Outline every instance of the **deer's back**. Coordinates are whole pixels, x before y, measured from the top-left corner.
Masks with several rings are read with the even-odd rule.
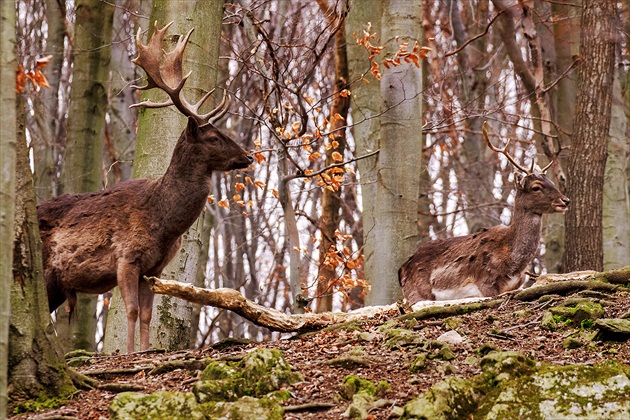
[[[116,274],[118,263],[121,259],[138,264],[143,272],[147,272],[162,262],[177,238],[173,238],[167,243],[160,237],[161,221],[158,216],[158,200],[152,194],[156,184],[154,180],[141,179],[121,183],[111,189],[100,192],[59,196],[37,206],[46,281],[63,290],[91,293],[103,293],[116,286]]]
[[[524,268],[512,261],[509,243],[506,238],[508,231],[508,226],[496,226],[475,234],[459,237],[435,240],[422,245],[403,265],[399,271],[399,280],[406,298],[412,303],[422,300],[444,300],[483,296],[493,296],[512,289],[521,282],[521,273]]]

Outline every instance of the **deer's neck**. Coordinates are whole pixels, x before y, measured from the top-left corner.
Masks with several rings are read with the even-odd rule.
[[[194,222],[199,216],[203,209],[210,191],[210,182],[211,174],[204,162],[196,162],[195,156],[184,160],[176,151],[166,172],[158,181],[158,186],[156,190],[156,202],[165,236],[177,238],[183,234]]]
[[[507,238],[511,244],[511,253],[510,258],[513,270],[518,273],[522,272],[535,256],[539,246],[541,236],[542,220],[542,215],[526,211],[516,204],[513,212],[512,221],[509,227]]]

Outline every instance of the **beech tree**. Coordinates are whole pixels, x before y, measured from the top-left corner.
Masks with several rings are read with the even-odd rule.
[[[3,111],[0,118],[0,170],[3,175],[0,179],[0,237],[0,244],[12,244],[14,236],[15,179],[16,151],[16,92],[14,88],[17,65],[15,41],[15,14],[13,4],[4,1],[0,6],[0,84],[6,88],[0,89],[0,105]],[[13,247],[8,246],[5,252],[0,253],[0,418],[6,418],[7,394],[7,366],[9,347],[10,293],[12,283]]]
[[[108,93],[108,88],[111,54],[111,49],[102,45],[112,40],[112,26],[115,6],[98,0],[77,0],[76,5],[76,18],[74,36],[73,80],[68,111],[67,139],[62,176],[62,189],[64,193],[81,193],[97,191],[103,188],[103,150]],[[97,323],[96,314],[98,295],[79,294],[77,300],[77,313],[73,322],[69,322],[69,315],[66,305],[62,305],[57,312],[57,331],[64,350],[81,349],[96,351],[95,335]]]

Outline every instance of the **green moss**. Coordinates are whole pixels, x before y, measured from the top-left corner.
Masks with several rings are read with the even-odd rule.
[[[57,397],[41,396],[35,400],[31,400],[18,403],[13,410],[13,414],[17,415],[30,412],[35,412],[59,408],[67,403],[69,399],[62,397]]]
[[[301,374],[293,371],[291,367],[285,360],[281,351],[273,349],[258,349],[250,353],[239,362],[230,362],[216,361],[209,363],[200,376],[200,381],[195,384],[193,391],[199,402],[204,403],[212,401],[235,401],[244,396],[262,397],[269,393],[302,380]]]
[[[463,320],[459,317],[449,317],[445,319],[444,320],[444,324],[446,328],[450,330],[454,330],[457,328],[461,327],[463,324]]]
[[[425,370],[427,365],[427,354],[423,353],[417,356],[412,363],[410,367],[410,373],[414,374],[417,373],[421,372]]]
[[[233,402],[217,401],[200,404],[199,411],[204,414],[204,418],[215,419],[223,418],[233,420],[251,420],[255,419],[278,420],[282,420],[283,410],[276,401],[268,397],[256,398],[245,396]]]
[[[175,420],[194,419],[204,419],[204,415],[200,409],[192,393],[159,391],[152,394],[147,395],[139,393],[127,392],[119,394],[112,402],[109,407],[110,418],[113,420],[120,419],[131,419],[158,420],[167,418]]]
[[[374,395],[376,391],[375,385],[370,381],[359,377],[355,375],[348,375],[344,380],[340,387],[340,393],[343,398],[350,400],[352,396],[360,392],[364,392],[370,395]]]

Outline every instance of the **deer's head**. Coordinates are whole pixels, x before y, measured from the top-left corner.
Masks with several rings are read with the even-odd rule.
[[[175,153],[182,149],[186,150],[185,156],[207,164],[209,174],[212,170],[225,171],[234,169],[245,168],[252,163],[253,158],[233,140],[216,128],[214,124],[227,113],[229,106],[229,100],[225,90],[222,100],[217,107],[205,114],[200,113],[200,109],[204,103],[213,93],[214,89],[208,92],[195,104],[190,104],[183,95],[182,90],[190,73],[183,75],[183,54],[193,29],[188,32],[184,37],[180,37],[174,49],[169,52],[164,52],[162,46],[165,35],[172,22],[161,29],[157,29],[157,21],[154,26],[154,32],[147,44],[143,44],[141,40],[141,29],[139,29],[136,38],[138,57],[131,61],[145,70],[147,77],[147,86],[134,86],[141,91],[156,88],[163,90],[169,97],[168,101],[158,103],[146,100],[131,107],[152,108],[159,108],[173,105],[184,115],[188,117],[188,123],[178,142]]]
[[[490,140],[487,131],[487,125],[484,121],[482,131],[483,137],[491,150],[503,154],[508,160],[519,172],[514,172],[514,179],[516,191],[515,207],[525,211],[537,214],[553,213],[558,212],[563,213],[567,211],[570,202],[569,198],[562,194],[554,184],[544,173],[550,168],[554,161],[552,160],[548,165],[541,169],[537,167],[534,159],[530,168],[526,168],[520,164],[506,151],[511,139],[508,139],[505,145],[502,149],[495,147]]]

